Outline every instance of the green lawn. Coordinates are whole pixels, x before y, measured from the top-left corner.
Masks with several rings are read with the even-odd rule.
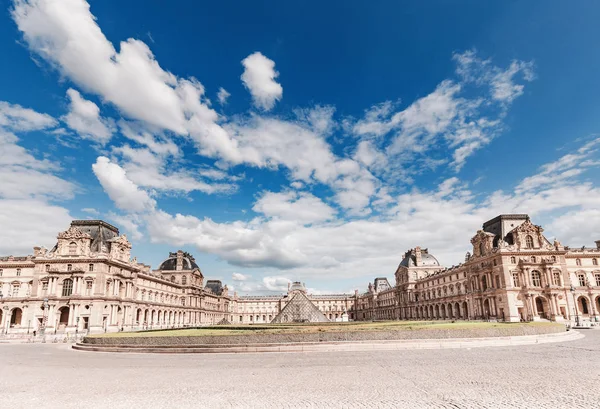
[[[360,322],[338,323],[298,324],[258,325],[228,326],[218,326],[184,329],[125,332],[91,335],[91,337],[158,337],[181,336],[221,336],[263,334],[281,334],[327,332],[374,331],[387,331],[391,330],[406,331],[438,329],[456,330],[465,329],[477,329],[512,326],[539,326],[562,325],[548,322],[514,323],[503,323],[468,321],[459,321],[455,322],[445,321],[384,321],[382,322]]]

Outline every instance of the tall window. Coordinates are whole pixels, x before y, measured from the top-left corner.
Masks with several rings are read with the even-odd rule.
[[[47,292],[48,288],[48,283],[49,282],[46,281],[42,282],[42,290],[44,294]]]
[[[586,285],[586,281],[585,276],[584,274],[578,274],[579,287],[580,286],[584,286]]]
[[[45,271],[48,272],[50,271],[50,265],[48,264],[46,265],[45,266]]]
[[[183,275],[182,278],[182,284],[185,285],[186,285],[187,281],[187,279],[185,275]]]
[[[576,259],[576,264],[577,266],[581,266],[581,259]]]
[[[20,285],[18,284],[14,284],[12,288],[12,296],[14,297],[18,297],[18,292],[19,294]]]
[[[94,270],[94,266],[93,264],[89,264],[88,269],[89,272],[93,272]]]
[[[519,275],[518,273],[514,273],[512,274],[513,282],[513,286],[516,287],[520,287]]]
[[[483,276],[482,277],[482,289],[485,291],[487,288],[487,279],[485,275]]]
[[[91,281],[86,281],[86,294],[87,296],[91,295],[92,287],[93,282]]]
[[[73,290],[73,280],[69,279],[65,279],[63,282],[62,292],[62,296],[69,296],[72,294]]]
[[[72,255],[76,254],[77,250],[77,244],[75,242],[71,242],[69,245],[69,254]]]
[[[175,277],[173,274],[171,277],[171,282],[175,282]]]
[[[531,262],[534,263],[536,262],[536,257],[535,256],[531,256]]]
[[[72,264],[68,264],[67,267],[67,271],[72,271]]]
[[[595,276],[596,286],[600,286],[600,274],[595,274]]]
[[[533,248],[533,237],[531,235],[527,235],[525,239],[525,247],[528,248]]]
[[[17,268],[16,273],[17,276],[21,276],[21,268]]]
[[[596,266],[598,265],[598,260],[595,258],[592,259],[592,264]]]
[[[553,284],[557,286],[560,286],[561,284],[561,280],[560,273],[558,272],[554,272],[553,275]]]
[[[532,284],[533,286],[537,287],[541,287],[541,276],[539,271],[537,271],[535,270],[531,272]]]
[[[479,249],[480,255],[483,255],[484,253],[484,243],[480,243],[479,245]]]
[[[509,259],[511,260],[511,264],[516,264],[516,257],[513,256]]]
[[[557,261],[556,256],[552,255],[554,256],[551,256],[551,258],[552,262],[556,262]]]

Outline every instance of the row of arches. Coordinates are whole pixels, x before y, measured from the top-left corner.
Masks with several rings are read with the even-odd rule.
[[[468,302],[464,301],[463,303],[459,302],[430,305],[417,307],[416,314],[418,319],[465,319],[469,318]]]

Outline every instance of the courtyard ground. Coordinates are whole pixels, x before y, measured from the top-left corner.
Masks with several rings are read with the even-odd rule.
[[[513,347],[474,348],[474,349],[350,352],[195,355],[145,354],[121,354],[75,351],[65,344],[0,344],[0,407],[15,408],[212,408],[594,408],[600,407],[600,330],[585,330],[585,338],[570,342]]]

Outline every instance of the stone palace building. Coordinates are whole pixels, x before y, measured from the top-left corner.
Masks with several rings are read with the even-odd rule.
[[[485,223],[471,240],[472,248],[461,265],[444,268],[427,249],[416,247],[406,252],[396,271],[394,287],[384,277],[376,278],[365,293],[320,295],[308,294],[304,284],[297,282],[290,284],[287,294],[270,296],[237,296],[218,280],[206,280],[193,256],[181,251],[174,252],[155,270],[131,257],[131,243],[113,225],[97,220],[75,220],[66,231],[58,234],[56,245],[50,250],[35,246],[33,255],[21,257],[0,257],[0,334],[103,332],[223,324],[250,324],[363,320],[419,319],[484,319],[517,322],[523,320],[590,321],[600,318],[600,241],[596,241],[596,247],[572,249],[555,240],[552,244],[544,237],[542,228],[533,224],[527,215],[501,215]]]

